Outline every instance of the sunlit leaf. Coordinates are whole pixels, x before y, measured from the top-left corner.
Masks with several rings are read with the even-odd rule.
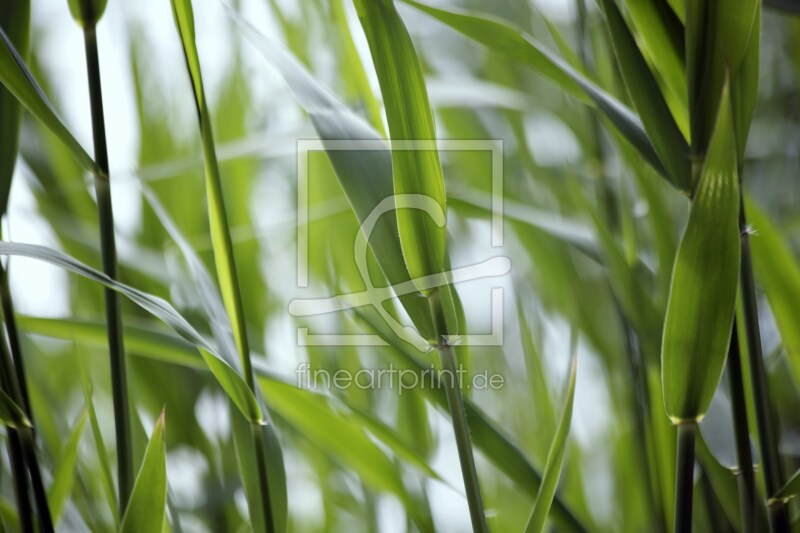
[[[126,533],[157,532],[162,530],[166,517],[167,483],[165,430],[165,414],[163,410],[156,422],[131,494],[131,497],[121,523],[120,533]]]

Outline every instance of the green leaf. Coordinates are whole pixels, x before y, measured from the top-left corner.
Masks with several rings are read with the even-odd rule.
[[[4,391],[0,390],[0,421],[7,426],[14,428],[25,427],[33,427],[20,406],[11,399]]]
[[[167,482],[165,432],[165,414],[163,410],[156,422],[134,485],[130,500],[124,514],[120,528],[120,533],[161,532],[166,518]]]
[[[201,133],[205,165],[206,187],[212,245],[218,279],[223,299],[233,331],[236,344],[242,364],[245,380],[252,385],[252,377],[249,348],[244,311],[234,257],[233,248],[223,194],[221,178],[214,144],[211,121],[205,98],[199,58],[195,42],[194,21],[191,0],[172,0],[173,15],[181,40],[187,67],[191,78]]]
[[[363,480],[375,489],[389,492],[404,500],[408,497],[395,467],[386,455],[368,436],[359,423],[328,407],[323,397],[297,388],[292,385],[271,381],[267,384],[262,380],[262,391],[267,402],[275,412],[299,430],[304,437],[327,453],[358,473]]]
[[[579,72],[548,50],[540,43],[520,29],[493,17],[455,8],[440,9],[412,0],[402,0],[423,11],[463,34],[483,44],[498,53],[533,67],[542,75],[550,79],[566,92],[588,103],[593,103],[611,122],[631,145],[657,170],[669,178],[645,131],[640,119],[629,109]]]
[[[4,86],[0,86],[0,139],[4,139],[0,145],[0,217],[5,214],[17,155],[19,134],[22,112],[18,100]],[[30,0],[19,0],[5,3],[0,12],[0,29],[5,32],[9,40],[23,57],[27,54],[30,24]]]
[[[738,227],[739,201],[736,148],[727,86],[720,100],[717,121],[708,155],[701,174],[697,192],[692,204],[688,223],[679,248],[673,272],[662,341],[662,376],[666,412],[674,423],[699,421],[708,408],[721,377],[728,348],[736,299],[740,253],[740,236]]]
[[[57,525],[65,504],[73,489],[77,467],[79,447],[89,416],[88,405],[78,418],[64,446],[54,474],[54,478],[48,494],[48,501],[53,521]]]
[[[748,222],[754,231],[749,240],[752,252],[753,263],[757,278],[766,296],[780,335],[795,382],[800,384],[800,330],[797,326],[797,317],[800,313],[800,266],[788,246],[786,241],[764,211],[750,198],[746,196],[745,207]]]
[[[435,127],[421,66],[409,34],[392,1],[382,0],[356,0],[356,8],[367,38],[380,85],[387,116],[391,141],[428,141],[436,139]],[[423,195],[435,201],[441,209],[440,220],[434,218],[435,213],[423,211],[420,207],[397,209],[398,227],[403,254],[412,280],[441,272],[444,266],[446,237],[446,202],[444,180],[437,150],[395,149],[392,153],[395,195]]]
[[[56,135],[69,149],[78,162],[87,170],[91,172],[97,172],[96,164],[77,141],[58,117],[53,107],[36,81],[9,37],[4,31],[0,31],[0,83],[35,117]]]
[[[325,88],[318,83],[292,55],[269,40],[230,9],[229,14],[241,27],[245,35],[284,78],[301,106],[307,111],[335,170],[336,176],[359,223],[363,225],[373,211],[394,194],[392,160],[389,149],[353,150],[337,149],[337,142],[350,140],[383,143],[383,138]],[[377,220],[367,242],[388,281],[393,285],[409,281],[411,277],[405,263],[399,237],[397,217],[383,215]],[[399,297],[400,301],[419,332],[426,339],[431,340],[435,338],[431,313],[426,300],[417,292]]]
[[[638,47],[614,0],[602,0],[603,7],[610,36],[619,67],[629,95],[637,110],[650,140],[668,174],[670,182],[680,190],[687,191],[691,190],[691,168],[689,158],[689,147],[670,111],[657,83]]]
[[[526,528],[526,533],[538,533],[543,532],[559,481],[564,458],[567,447],[567,438],[569,434],[571,423],[575,389],[577,362],[577,352],[573,351],[567,382],[566,402],[554,437],[549,450],[541,483],[531,515]]]
[[[800,494],[800,470],[797,470],[792,476],[786,484],[773,496],[769,499],[787,499],[792,498]]]
[[[169,303],[164,300],[114,280],[69,256],[61,252],[40,246],[18,243],[0,242],[0,255],[17,255],[41,260],[75,273],[124,295],[134,303],[167,324],[182,337],[197,347],[207,365],[223,389],[247,419],[258,423],[262,422],[262,413],[254,395],[240,375],[218,355],[215,348],[186,321]]]
[[[686,62],[689,102],[692,154],[700,159],[705,152],[714,128],[718,96],[722,91],[728,77],[730,81],[731,97],[734,103],[734,125],[738,158],[742,157],[751,115],[755,102],[755,95],[758,79],[758,54],[760,18],[760,2],[756,0],[745,0],[732,9],[726,3],[709,0],[699,0],[686,3]],[[743,95],[739,94],[743,85],[748,88]]]

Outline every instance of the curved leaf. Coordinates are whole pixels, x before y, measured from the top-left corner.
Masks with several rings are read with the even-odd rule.
[[[17,255],[41,260],[75,273],[105,286],[127,297],[131,301],[168,325],[185,339],[197,347],[206,363],[220,385],[247,419],[256,422],[262,422],[262,414],[255,397],[239,374],[218,355],[215,348],[186,321],[169,303],[164,300],[114,280],[69,256],[58,251],[41,246],[18,243],[0,242],[0,255]]]
[[[0,390],[0,421],[7,426],[14,428],[23,427],[32,427],[31,423],[20,406],[11,399],[4,391]]]
[[[737,292],[740,253],[739,212],[739,197],[736,150],[728,91],[726,86],[720,101],[717,122],[706,162],[703,168],[687,226],[678,251],[673,273],[663,333],[662,352],[662,376],[666,412],[673,422],[698,421],[707,411],[722,374],[729,344]]]

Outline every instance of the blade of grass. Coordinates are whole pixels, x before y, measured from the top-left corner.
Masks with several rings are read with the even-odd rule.
[[[200,62],[195,42],[194,17],[191,0],[171,0],[173,17],[180,37],[187,68],[191,81],[201,136],[205,166],[206,187],[213,253],[223,300],[232,328],[245,380],[251,392],[256,395],[256,386],[252,366],[246,326],[229,225],[223,195],[221,179],[213,137],[212,126],[204,92]],[[270,490],[264,438],[261,427],[253,425],[251,429],[255,455],[261,504],[260,511],[263,515],[265,531],[272,533],[276,531],[276,522]]]
[[[577,365],[577,346],[572,346],[573,353],[567,381],[566,399],[560,420],[549,450],[542,478],[542,482],[530,517],[526,529],[526,533],[541,533],[544,529],[558,484],[567,447],[567,441],[571,423],[575,389]]]
[[[89,417],[88,406],[78,417],[62,450],[58,464],[53,476],[53,481],[48,492],[48,498],[55,526],[59,522],[66,503],[74,487],[76,470],[78,466],[78,455],[80,443]]]
[[[166,518],[167,481],[165,433],[165,414],[163,410],[154,427],[127,507],[120,526],[120,533],[127,533],[157,532],[162,531]]]

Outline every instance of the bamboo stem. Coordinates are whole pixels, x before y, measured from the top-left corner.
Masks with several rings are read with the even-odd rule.
[[[110,190],[109,173],[99,61],[95,27],[88,26],[84,28],[85,55],[90,96],[92,126],[95,158],[100,171],[95,176],[95,188],[98,207],[103,272],[113,279],[117,279],[117,263],[113,213]],[[112,289],[104,289],[112,388],[116,435],[120,515],[124,514],[133,485],[134,479],[131,430],[126,366],[120,306],[118,296]]]
[[[735,442],[739,469],[738,481],[742,521],[743,533],[752,533],[756,532],[757,508],[757,499],[752,455],[750,445],[749,429],[748,425],[738,332],[738,323],[734,320],[728,357],[728,374],[730,390]]]
[[[474,533],[488,533],[478,477],[471,445],[463,398],[461,392],[453,347],[446,343],[447,327],[441,302],[439,288],[428,296],[429,303],[435,320],[437,334],[441,342],[438,349],[443,375],[439,383],[443,382],[449,411],[451,415],[459,459],[469,507],[472,525]]]
[[[693,480],[695,457],[695,441],[697,426],[695,422],[687,422],[677,425],[676,475],[675,494],[675,510],[674,533],[690,533],[692,529]]]
[[[773,410],[769,395],[767,374],[763,358],[753,269],[742,189],[740,186],[740,218],[739,222],[741,235],[741,267],[740,271],[741,295],[744,314],[744,330],[746,334],[747,345],[759,442],[762,459],[765,482],[768,499],[784,485],[784,477],[777,444],[777,439],[773,418]],[[769,507],[770,528],[775,533],[786,533],[790,530],[788,514],[785,504],[781,501],[775,501]]]

